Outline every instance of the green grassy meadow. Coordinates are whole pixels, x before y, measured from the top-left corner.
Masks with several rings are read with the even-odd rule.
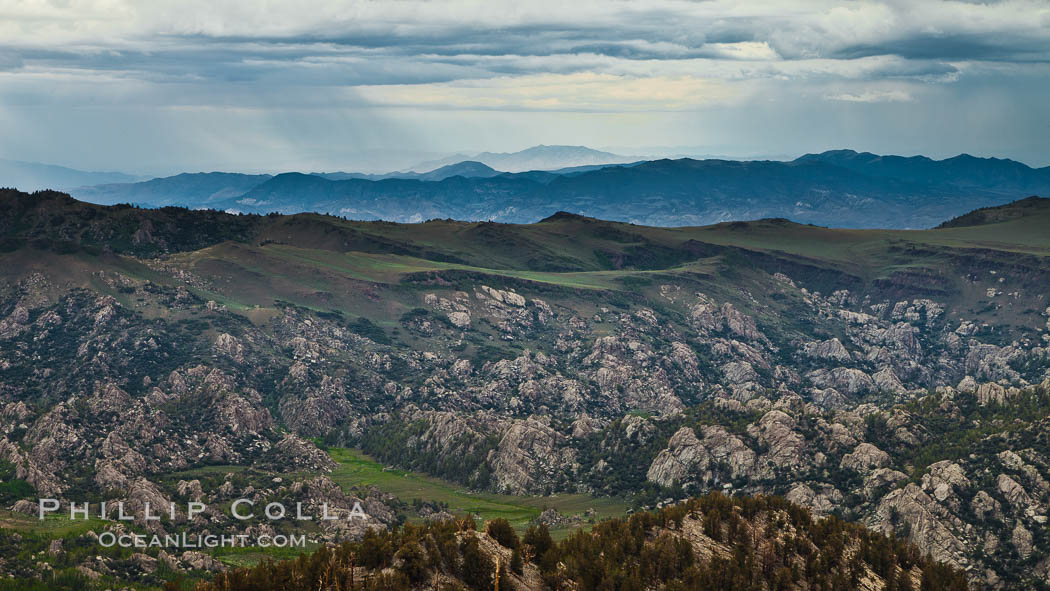
[[[339,465],[330,476],[345,490],[360,487],[374,486],[386,493],[394,494],[406,503],[416,499],[446,505],[449,512],[456,514],[475,514],[485,521],[503,517],[522,530],[546,508],[553,508],[567,516],[580,516],[589,509],[594,509],[594,518],[599,519],[623,515],[629,505],[622,499],[593,497],[585,494],[562,494],[547,496],[518,496],[471,492],[454,483],[415,472],[386,468],[359,450],[332,447],[328,452]],[[565,537],[573,528],[559,528],[551,532],[557,537]],[[421,519],[413,516],[410,521]],[[580,525],[588,525],[585,520]]]
[[[70,520],[68,515],[58,512],[45,516],[45,520],[40,520],[36,516],[28,515],[7,510],[0,510],[0,528],[46,535],[55,538],[80,535],[92,530],[100,531],[107,522],[93,516],[86,519]]]

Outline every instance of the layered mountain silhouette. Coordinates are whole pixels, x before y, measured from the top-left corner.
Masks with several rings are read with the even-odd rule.
[[[425,173],[405,172],[376,175],[349,173],[285,173],[274,176],[227,173],[185,174],[138,183],[109,184],[72,190],[75,197],[100,204],[131,203],[147,206],[175,205],[250,213],[327,213],[355,219],[415,222],[437,218],[523,223],[535,222],[561,210],[609,220],[664,226],[701,225],[725,221],[780,217],[803,223],[851,228],[926,228],[974,209],[993,206],[1031,195],[1050,195],[1050,168],[1035,168],[1009,160],[962,155],[940,161],[924,157],[883,156],[846,150],[804,155],[793,161],[748,161],[680,159],[593,165],[513,173],[474,160],[445,165]]]
[[[74,189],[70,192],[82,200],[105,205],[121,203],[133,203],[151,206],[164,206],[175,205],[193,208],[213,207],[220,203],[239,196],[270,179],[271,175],[252,175],[236,173],[212,172],[208,173],[184,173],[169,177],[157,178],[145,182],[107,184]]]
[[[479,162],[498,170],[512,172],[522,172],[536,170],[554,170],[571,167],[625,163],[639,160],[643,158],[622,155],[596,150],[583,146],[551,145],[541,145],[510,153],[484,152],[472,155],[458,154],[444,158],[420,163],[411,168],[415,171],[425,171],[467,160]]]
[[[331,180],[361,179],[366,180],[380,180],[392,178],[425,180],[426,181],[437,181],[456,176],[461,176],[467,178],[486,178],[498,175],[503,173],[480,162],[467,160],[442,166],[424,173],[414,172],[394,172],[383,174],[375,174],[340,172],[324,173],[314,173],[318,176]]]
[[[923,156],[904,157],[898,156],[882,156],[866,152],[859,153],[852,150],[835,150],[817,154],[806,154],[795,162],[821,162],[834,165],[873,177],[898,179],[921,184],[954,186],[961,188],[978,188],[991,191],[1030,193],[1044,190],[1050,178],[1050,167],[1035,170],[1022,163],[1007,159],[981,158],[965,154],[939,161]]]

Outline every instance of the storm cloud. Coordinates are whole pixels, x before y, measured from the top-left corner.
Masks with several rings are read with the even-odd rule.
[[[1016,158],[1037,165],[1050,164],[1045,139],[1050,123],[1050,4],[1045,1],[963,2],[721,2],[347,2],[321,1],[271,2],[72,0],[0,0],[0,131],[5,138],[0,157],[88,167],[159,173],[185,169],[283,170],[386,169],[408,166],[415,159],[452,151],[514,150],[538,143],[563,143],[622,148],[658,145],[659,151],[740,155],[787,155],[838,147],[945,156],[963,152]]]

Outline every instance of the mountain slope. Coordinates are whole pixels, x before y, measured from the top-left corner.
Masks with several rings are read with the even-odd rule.
[[[421,173],[418,178],[427,181],[438,181],[455,176],[461,176],[467,178],[486,178],[498,175],[503,173],[483,163],[475,161],[464,161],[435,169],[425,173]]]
[[[960,227],[977,226],[1009,221],[1014,219],[1039,216],[1050,210],[1050,199],[1032,196],[1028,198],[997,207],[982,208],[952,219],[943,223],[937,229]]]
[[[803,509],[773,498],[731,499],[715,493],[655,512],[604,522],[559,543],[552,542],[545,526],[532,526],[522,539],[500,520],[491,521],[483,533],[470,518],[436,522],[370,537],[364,542],[321,551],[306,560],[270,564],[220,575],[212,583],[199,585],[195,591],[258,591],[338,588],[358,582],[366,588],[397,590],[446,588],[539,590],[565,587],[587,591],[603,589],[691,589],[702,591],[729,589],[922,589],[926,591],[964,591],[969,588],[963,571],[932,562],[918,548],[833,519],[815,520]],[[292,581],[310,581],[305,588]],[[350,572],[360,564],[362,572]]]
[[[234,173],[210,172],[212,173],[187,173],[135,183],[104,184],[80,187],[72,190],[72,194],[79,199],[94,203],[109,205],[120,203],[132,203],[155,207],[160,207],[172,205],[196,208],[208,207],[212,204],[239,196],[272,177],[268,175],[249,175]]]
[[[743,495],[781,495],[821,516],[830,513],[915,543],[983,585],[1025,590],[1050,576],[1050,539],[1045,528],[1050,498],[1050,358],[1047,351],[1050,211],[1015,203],[1018,215],[992,223],[919,231],[831,229],[774,219],[672,228],[638,226],[562,212],[526,225],[440,220],[412,225],[355,221],[315,214],[258,216],[169,208],[105,207],[79,202],[59,193],[1,192],[0,201],[0,472],[11,486],[0,487],[0,505],[26,511],[38,495],[103,500],[188,499],[196,488],[212,503],[225,503],[243,491],[262,502],[275,499],[368,497],[383,526],[440,513],[440,499],[395,500],[365,486],[398,478],[399,491],[411,490],[396,473],[339,480],[363,488],[342,491],[322,474],[333,462],[316,446],[357,447],[386,464],[442,477],[441,489],[482,495],[557,496],[565,515],[546,515],[566,529],[588,519],[589,496],[617,496],[642,509],[717,490]],[[144,572],[117,552],[96,559],[74,551],[92,543],[78,537],[66,566]],[[1,567],[30,573],[47,541],[0,539],[19,559]],[[166,531],[235,532],[246,524],[216,518],[200,524],[162,524]],[[317,542],[354,539],[365,528],[305,530]],[[307,175],[281,175],[272,181],[330,187],[336,183]],[[392,179],[407,192],[426,182]],[[178,564],[207,564],[191,553]]]

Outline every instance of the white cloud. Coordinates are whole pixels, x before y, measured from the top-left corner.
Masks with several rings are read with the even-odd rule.
[[[780,58],[779,54],[765,41],[758,42],[754,41],[745,41],[730,43],[707,43],[703,47],[711,57],[717,58],[756,61],[776,60]]]
[[[856,93],[845,93],[825,95],[825,100],[862,103],[897,102],[909,102],[914,100],[913,96],[907,92],[902,90],[869,90]]]
[[[364,86],[358,88],[359,95],[375,104],[462,109],[509,109],[624,112],[654,110],[679,110],[725,102],[740,96],[723,82],[687,76],[670,76],[630,77],[586,72],[566,75],[540,74],[432,84]]]

